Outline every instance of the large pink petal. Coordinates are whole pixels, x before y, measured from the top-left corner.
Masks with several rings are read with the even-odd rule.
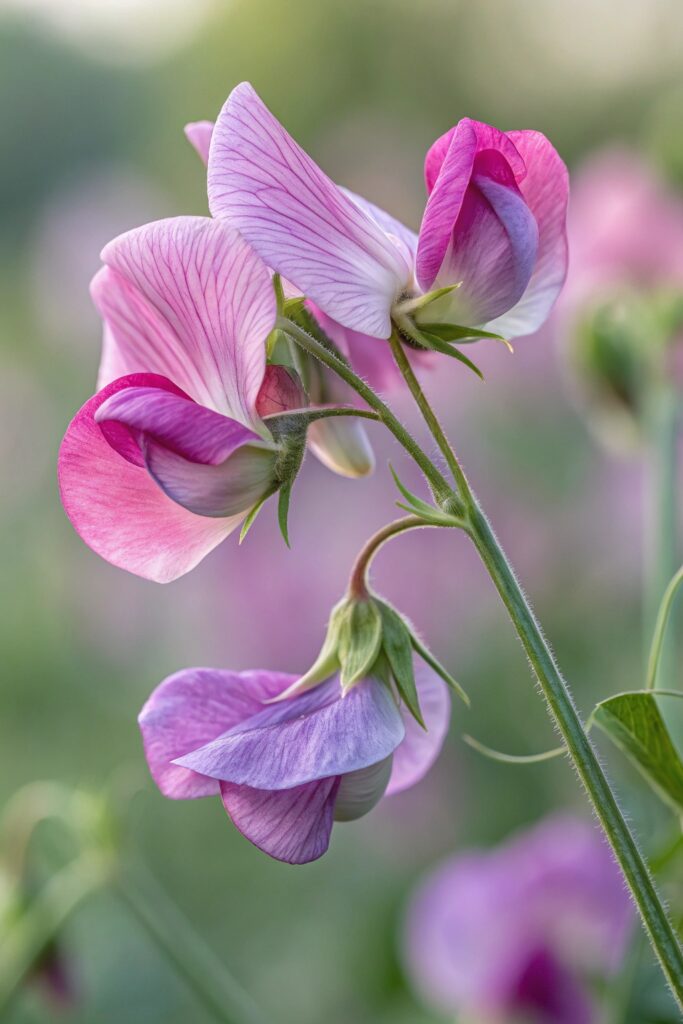
[[[391,332],[390,307],[410,278],[410,270],[402,253],[381,228],[350,199],[314,163],[270,113],[250,85],[245,82],[232,91],[216,122],[210,151],[208,175],[209,206],[214,216],[228,218],[270,267],[278,271],[329,314],[344,325],[376,337],[387,338]]]
[[[221,794],[226,811],[240,832],[262,851],[279,860],[292,864],[308,863],[322,856],[328,848],[333,821],[334,804],[340,779],[333,777],[298,786],[287,790],[266,791],[226,782],[221,782]]]
[[[425,169],[428,188],[430,192],[420,229],[416,261],[416,273],[419,284],[426,291],[433,287],[445,257],[473,172],[477,154],[486,151],[497,151],[510,169],[517,184],[524,177],[524,162],[511,141],[504,133],[488,125],[465,118],[433,145],[427,155]]]
[[[88,401],[74,417],[63,440],[59,457],[59,482],[63,505],[76,531],[91,548],[112,564],[157,582],[167,582],[181,576],[192,568],[242,521],[243,515],[225,519],[214,519],[197,516],[169,499],[145,470],[126,460],[109,444],[94,417],[100,405],[119,390],[138,386],[165,387],[178,393],[171,382],[153,374],[134,374],[113,382]]]
[[[141,711],[138,720],[143,739],[145,754],[151,774],[163,794],[176,800],[218,794],[221,788],[217,781],[172,763],[174,759],[210,741],[261,710],[263,702],[281,693],[295,680],[295,676],[267,671],[235,672],[202,668],[194,668],[178,672],[164,680],[153,692]]]
[[[421,708],[427,729],[423,729],[406,709],[402,711],[405,724],[405,737],[394,753],[392,773],[385,795],[398,793],[416,784],[429,771],[439,754],[448,731],[451,706],[450,697],[446,684],[427,666],[422,663],[415,663],[415,675]]]
[[[261,261],[234,229],[223,222],[199,217],[177,217],[149,224],[120,236],[105,247],[101,256],[113,273],[96,277],[93,287],[94,300],[114,334],[118,345],[138,368],[165,374],[197,400],[247,425],[259,425],[253,409],[265,370],[265,341],[275,322],[276,306],[269,273]]]
[[[214,126],[214,122],[205,120],[188,123],[184,129],[185,134],[188,140],[198,154],[205,165],[207,164],[208,160],[210,145]]]
[[[522,297],[515,306],[489,325],[491,329],[507,337],[515,337],[531,333],[539,328],[547,317],[560,292],[567,273],[568,255],[566,232],[566,220],[569,185],[566,166],[546,137],[537,131],[513,131],[508,134],[526,162],[527,173],[519,188],[538,224],[539,238],[537,258],[529,283]]]

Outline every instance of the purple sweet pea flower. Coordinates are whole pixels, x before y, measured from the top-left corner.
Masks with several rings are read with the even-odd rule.
[[[499,1024],[520,1019],[535,1024],[593,1024],[597,1017],[586,981],[611,976],[623,962],[635,915],[612,855],[602,838],[589,823],[566,816],[555,816],[493,851],[456,856],[445,863],[419,887],[408,911],[405,936],[405,962],[410,977],[422,997],[441,1012]]]
[[[427,732],[400,706],[386,684],[369,676],[343,696],[337,676],[294,698],[273,703],[298,677],[269,671],[235,672],[207,669],[188,669],[169,677],[158,686],[142,710],[139,719],[148,764],[153,777],[163,794],[175,800],[219,795],[233,823],[252,843],[274,858],[290,863],[305,863],[319,858],[328,848],[333,821],[351,821],[369,812],[384,794],[397,793],[415,784],[428,771],[440,750],[447,728],[450,703],[446,685],[427,667],[416,664],[416,678]]]
[[[62,502],[74,526],[86,543],[111,563],[149,579],[165,582],[184,574],[239,525],[253,505],[277,487],[275,467],[279,452],[263,416],[295,400],[296,387],[284,385],[282,368],[266,366],[265,341],[275,322],[276,306],[268,270],[235,230],[223,222],[201,217],[180,217],[152,223],[122,235],[106,246],[102,255],[105,264],[92,281],[92,295],[105,323],[98,393],[78,412],[68,429],[60,450],[59,473]]]
[[[343,328],[376,338],[390,337],[392,316],[400,303],[445,286],[459,286],[429,305],[429,318],[516,336],[533,332],[545,320],[563,284],[567,260],[565,221],[568,187],[566,168],[546,138],[536,131],[504,132],[466,118],[432,145],[426,157],[425,174],[429,197],[418,237],[385,212],[333,183],[288,135],[247,82],[234,89],[218,117],[209,148],[208,171],[209,206],[215,217],[227,217],[265,260]]]

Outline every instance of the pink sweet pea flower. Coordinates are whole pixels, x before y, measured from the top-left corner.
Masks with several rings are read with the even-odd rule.
[[[248,83],[235,87],[218,117],[209,148],[208,173],[209,206],[214,216],[228,218],[264,260],[342,327],[377,339],[390,337],[393,317],[415,298],[445,286],[458,286],[429,305],[429,320],[489,329],[508,336],[532,333],[545,320],[563,284],[567,261],[565,222],[568,187],[566,168],[546,138],[536,131],[504,132],[466,118],[433,145],[426,156],[425,175],[429,197],[418,237],[385,212],[334,184],[282,128]]]
[[[333,821],[351,821],[369,812],[383,796],[400,792],[420,781],[436,759],[447,731],[450,702],[445,683],[425,665],[415,664],[416,681],[427,730],[422,729],[404,707],[398,705],[388,685],[371,676],[357,683],[343,698],[337,676],[300,695],[273,703],[299,677],[270,671],[235,672],[207,669],[189,669],[170,676],[158,686],[138,717],[151,775],[164,795],[177,800],[219,795],[232,822],[252,843],[272,857],[290,863],[305,863],[319,858],[328,848]]]
[[[223,222],[197,217],[180,217],[153,223],[129,232],[109,243],[101,254],[105,265],[92,282],[92,296],[106,324],[98,393],[83,406],[69,426],[60,450],[59,475],[62,502],[81,539],[112,564],[161,583],[175,579],[190,569],[241,523],[253,505],[278,487],[276,467],[279,450],[260,412],[274,412],[273,394],[287,402],[281,368],[266,368],[265,341],[275,322],[276,306],[268,270],[235,230]]]
[[[405,964],[417,990],[428,1003],[444,1014],[499,1024],[520,1020],[541,1024],[595,1024],[597,1012],[586,981],[614,975],[623,962],[634,921],[634,912],[612,855],[604,840],[588,822],[557,815],[492,851],[462,854],[447,861],[419,886],[408,911],[405,935]]]

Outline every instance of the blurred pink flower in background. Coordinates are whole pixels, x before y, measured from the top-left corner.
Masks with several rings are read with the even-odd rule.
[[[443,1014],[457,1014],[459,1020],[503,1024],[521,1019],[532,1024],[590,1024],[597,1019],[597,1008],[590,993],[589,981],[608,978],[622,966],[635,915],[610,851],[596,829],[586,821],[556,815],[495,849],[461,854],[444,863],[420,885],[410,904],[405,924],[404,960],[410,978],[425,1002]]]

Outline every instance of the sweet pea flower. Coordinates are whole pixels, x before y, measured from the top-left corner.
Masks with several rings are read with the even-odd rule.
[[[426,155],[425,171],[428,199],[418,237],[378,207],[334,184],[283,129],[247,82],[234,88],[218,117],[209,145],[208,168],[209,205],[213,216],[228,218],[266,263],[294,285],[325,314],[346,329],[372,338],[387,339],[393,330],[392,321],[410,316],[513,336],[531,333],[545,320],[563,284],[567,261],[565,222],[568,187],[566,168],[545,136],[535,131],[505,132],[466,118],[435,142]],[[420,297],[446,287],[450,289],[420,310]]]
[[[68,428],[60,450],[59,475],[62,502],[81,539],[109,562],[149,579],[165,583],[187,572],[242,522],[251,508],[278,487],[277,459],[280,451],[263,416],[294,400],[288,392],[282,367],[266,367],[265,343],[276,319],[276,305],[268,270],[237,232],[224,222],[198,217],[179,217],[153,223],[123,234],[104,248],[103,266],[92,282],[92,296],[105,324],[98,393],[80,409]]]
[[[492,851],[466,853],[449,859],[421,884],[411,903],[406,920],[404,959],[409,976],[426,1003],[469,1024],[505,1024],[518,1020],[530,1024],[592,1024],[599,1018],[587,983],[591,979],[607,979],[622,965],[634,921],[634,912],[609,848],[590,823],[567,816],[553,816]]]
[[[274,702],[298,677],[270,671],[234,672],[201,668],[184,670],[162,681],[143,708],[139,720],[147,761],[153,778],[163,794],[176,800],[218,795],[234,824],[253,844],[277,860],[299,864],[318,859],[328,848],[333,821],[351,821],[369,812],[383,796],[398,793],[419,781],[435,761],[447,730],[450,701],[445,684],[424,664],[415,664],[416,680],[427,731],[398,702],[387,684],[372,676],[362,680],[343,696],[337,675],[297,697]]]

